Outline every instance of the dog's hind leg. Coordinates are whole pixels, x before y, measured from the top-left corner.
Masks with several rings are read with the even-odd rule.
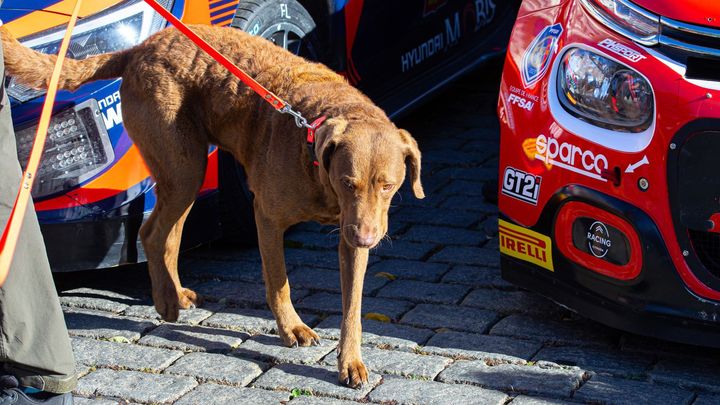
[[[267,215],[262,212],[262,208],[256,202],[255,207],[255,216],[257,225],[259,248],[261,253],[263,274],[266,290],[266,300],[274,315],[277,323],[280,337],[287,346],[307,346],[319,344],[320,338],[311,328],[304,324],[294,309],[290,297],[290,289],[285,267],[283,235],[287,227],[276,223]]]
[[[140,236],[146,253],[152,286],[152,295],[156,309],[165,321],[177,321],[180,308],[188,308],[199,304],[199,296],[190,289],[183,288],[178,275],[177,262],[184,222],[192,206],[203,180],[207,163],[207,144],[203,135],[191,119],[191,114],[180,109],[173,115],[168,106],[144,95],[130,95],[127,90],[123,95],[123,115],[125,123],[128,132],[140,151],[156,182],[157,203],[152,213],[140,230]]]

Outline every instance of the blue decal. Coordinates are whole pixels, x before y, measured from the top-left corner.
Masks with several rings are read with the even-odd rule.
[[[550,63],[551,57],[556,49],[558,39],[563,30],[562,25],[558,23],[553,25],[545,27],[529,46],[523,56],[521,72],[524,85],[527,88],[532,86],[544,76]]]

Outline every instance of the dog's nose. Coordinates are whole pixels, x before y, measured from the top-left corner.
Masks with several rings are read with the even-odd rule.
[[[376,239],[375,233],[367,232],[369,233],[357,233],[355,236],[355,243],[357,247],[367,248],[371,247],[374,243]]]

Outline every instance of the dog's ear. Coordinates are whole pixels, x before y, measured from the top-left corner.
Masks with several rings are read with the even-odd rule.
[[[405,161],[410,171],[412,189],[416,198],[421,199],[425,198],[424,191],[421,182],[421,154],[416,141],[410,134],[409,132],[400,128],[399,133],[400,137],[405,146],[404,155],[405,153]]]
[[[316,131],[316,144],[315,146],[316,154],[319,158],[322,168],[327,172],[329,169],[331,159],[339,143],[340,135],[346,131],[348,125],[347,121],[341,118],[330,118]]]

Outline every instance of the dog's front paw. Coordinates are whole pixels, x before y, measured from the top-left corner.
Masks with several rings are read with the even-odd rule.
[[[366,367],[360,358],[355,358],[343,359],[343,355],[338,359],[339,383],[352,388],[361,388],[363,384],[368,382],[368,372]]]
[[[182,288],[178,295],[180,308],[185,309],[193,309],[198,307],[202,304],[203,300],[202,296],[201,296],[192,290],[187,288]]]
[[[320,337],[309,327],[304,324],[301,324],[285,330],[281,330],[280,335],[283,341],[288,347],[309,346],[316,346],[320,344]]]

